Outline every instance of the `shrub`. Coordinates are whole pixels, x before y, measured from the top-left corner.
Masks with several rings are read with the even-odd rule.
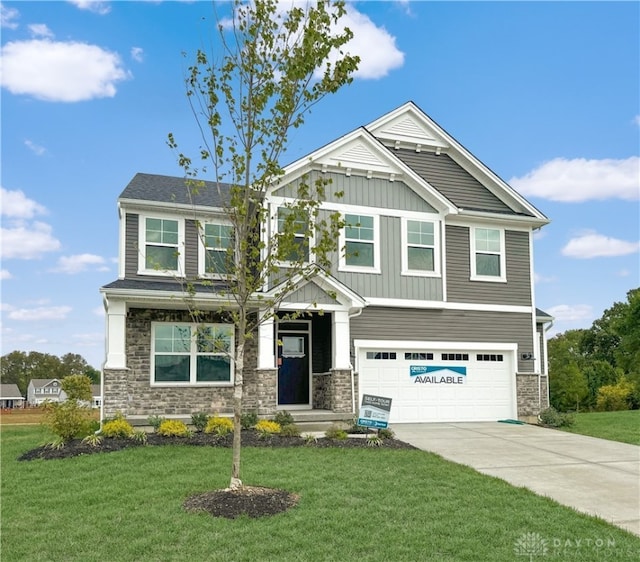
[[[205,433],[213,433],[220,436],[225,435],[233,431],[233,422],[230,418],[215,416],[209,419],[205,428]]]
[[[155,432],[158,432],[158,430],[162,422],[166,420],[167,419],[163,417],[158,415],[152,415],[147,418],[147,420],[148,424],[152,426]]]
[[[130,423],[122,417],[116,417],[116,418],[105,423],[102,428],[102,436],[109,438],[129,438],[133,436],[134,430]]]
[[[101,444],[102,440],[101,436],[95,433],[91,433],[91,434],[86,436],[82,441],[84,443],[88,444],[93,447],[96,447]]]
[[[346,440],[348,437],[348,433],[343,429],[335,425],[330,426],[325,432],[325,436],[329,439],[340,440]]]
[[[192,424],[196,429],[196,430],[200,432],[204,431],[208,423],[209,417],[206,413],[202,412],[192,413],[191,420]]]
[[[597,397],[596,406],[599,411],[611,411],[626,410],[630,408],[631,404],[632,394],[635,386],[624,377],[622,377],[615,385],[605,385],[599,388]]]
[[[378,437],[381,439],[393,439],[394,437],[394,433],[391,429],[387,428],[383,428],[379,430],[378,431]]]
[[[379,435],[375,434],[372,434],[367,436],[366,441],[367,446],[371,447],[378,446],[376,447],[381,447],[383,442],[383,440]]]
[[[301,434],[299,427],[295,424],[290,424],[281,426],[280,435],[290,437],[299,437]]]
[[[43,424],[50,429],[61,441],[67,442],[75,438],[83,438],[91,433],[92,426],[91,409],[80,405],[76,399],[68,399],[64,402],[59,403],[53,402],[48,402],[43,406],[45,415]]]
[[[286,411],[282,410],[276,413],[272,420],[277,423],[282,427],[294,424],[294,420],[293,415]]]
[[[248,412],[241,415],[241,427],[246,430],[254,427],[258,423],[259,419],[257,413],[253,412]]]
[[[280,424],[274,421],[266,420],[261,420],[255,425],[255,429],[259,432],[264,435],[279,434],[282,428]]]
[[[61,383],[61,387],[67,396],[67,400],[77,400],[91,403],[92,399],[91,380],[87,375],[69,375],[62,379]]]
[[[160,425],[158,429],[158,434],[164,436],[168,436],[187,437],[190,435],[190,431],[185,423],[179,420],[164,420]]]
[[[131,439],[139,443],[146,444],[147,442],[147,435],[145,431],[141,430],[134,430],[133,435],[132,433]]]
[[[558,412],[555,408],[551,407],[541,411],[538,417],[539,420],[543,425],[556,428],[559,427],[571,426],[574,422],[574,416],[570,414]]]

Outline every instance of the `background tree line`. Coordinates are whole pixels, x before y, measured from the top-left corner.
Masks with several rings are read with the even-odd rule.
[[[561,411],[640,409],[640,287],[627,292],[627,302],[616,302],[588,329],[569,330],[550,339],[548,343],[550,396],[551,406]]]
[[[92,384],[99,384],[101,375],[99,371],[88,364],[86,360],[79,354],[68,353],[60,357],[46,353],[34,352],[13,351],[1,357],[0,370],[0,382],[4,384],[13,383],[17,385],[22,395],[26,396],[27,390],[30,380],[35,379],[49,379],[56,378],[61,380],[70,375],[85,375],[90,378]]]

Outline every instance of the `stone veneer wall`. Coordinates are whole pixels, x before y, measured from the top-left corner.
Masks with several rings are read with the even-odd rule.
[[[126,417],[157,415],[169,417],[174,416],[186,416],[196,412],[231,414],[233,386],[223,387],[201,386],[196,387],[154,386],[150,385],[151,345],[151,322],[191,322],[188,311],[141,309],[131,308],[127,314],[126,327],[126,352],[128,370],[104,370],[104,415],[109,418],[119,411]],[[268,414],[275,412],[276,400],[275,369],[257,371],[257,337],[247,342],[245,357],[245,369],[244,410]],[[220,318],[214,312],[203,317],[202,322],[220,322]]]
[[[516,374],[517,405],[518,419],[536,418],[540,412],[549,406],[547,389],[548,379],[546,375],[530,374]]]
[[[314,374],[312,380],[312,408],[328,410],[338,413],[353,413],[353,404],[351,390],[351,370],[331,370],[331,373]],[[357,397],[357,385],[354,393]],[[357,380],[357,374],[353,376]]]

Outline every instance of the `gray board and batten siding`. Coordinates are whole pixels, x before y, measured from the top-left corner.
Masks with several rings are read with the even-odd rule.
[[[507,230],[505,234],[506,258],[506,283],[479,281],[470,281],[470,231],[468,227],[447,225],[446,231],[447,300],[453,302],[524,306],[530,306],[532,302],[529,249],[529,233],[522,231],[513,231]]]
[[[325,201],[340,204],[387,209],[405,210],[437,214],[436,210],[427,202],[401,181],[393,181],[377,178],[368,179],[363,176],[354,174],[350,176],[330,172],[324,173],[314,171],[274,191],[274,195],[282,197],[297,198],[297,186],[302,182],[312,185],[319,178],[332,181],[329,185],[325,186]],[[338,197],[335,193],[343,191],[343,197]]]
[[[531,314],[519,313],[438,309],[420,309],[381,307],[366,307],[360,315],[351,319],[350,328],[352,341],[356,339],[373,340],[389,340],[391,345],[397,345],[401,341],[459,342],[514,343],[518,345],[517,372],[534,372],[534,361],[521,359],[521,353],[534,353],[534,347]]]

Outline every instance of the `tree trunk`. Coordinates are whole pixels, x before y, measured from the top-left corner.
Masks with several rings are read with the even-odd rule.
[[[243,375],[244,359],[245,337],[244,325],[240,325],[238,329],[236,348],[235,353],[235,377],[233,397],[234,427],[232,453],[232,468],[229,489],[238,489],[243,485],[240,477],[241,445],[241,434],[242,428],[241,423],[243,391]]]

